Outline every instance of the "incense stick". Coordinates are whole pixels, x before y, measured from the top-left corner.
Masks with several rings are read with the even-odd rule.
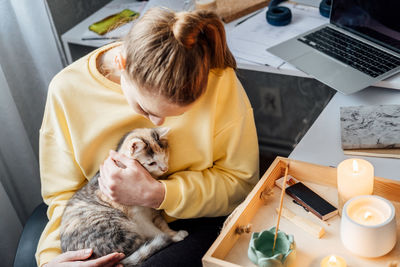
[[[277,225],[275,230],[274,241],[273,245],[272,252],[274,252],[279,226],[281,215],[283,204],[283,200],[285,192],[287,179],[288,171],[290,163],[288,163],[286,167],[285,172],[284,180],[282,186],[282,190],[280,200],[280,204],[278,214]]]

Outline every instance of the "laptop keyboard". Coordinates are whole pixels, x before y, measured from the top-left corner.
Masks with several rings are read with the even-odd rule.
[[[324,27],[319,30],[299,38],[298,41],[302,42],[360,71],[374,78],[379,76],[399,66],[400,66],[400,59],[392,55],[344,34],[329,27]]]

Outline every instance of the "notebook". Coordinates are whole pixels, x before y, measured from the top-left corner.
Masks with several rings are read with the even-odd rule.
[[[381,157],[400,158],[400,105],[381,105],[377,106],[359,106],[341,107],[340,111],[341,135],[341,141],[344,154],[350,155],[365,156]]]
[[[281,58],[306,73],[336,90],[345,94],[350,94],[363,89],[400,71],[400,24],[398,18],[398,13],[400,9],[400,0],[371,0],[367,1],[345,0],[333,0],[329,23],[266,49],[271,53]]]

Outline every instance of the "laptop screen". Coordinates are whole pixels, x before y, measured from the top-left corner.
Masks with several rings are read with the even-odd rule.
[[[400,7],[400,0],[333,0],[331,9],[330,22],[335,25],[383,46],[400,54],[400,21],[399,17]]]

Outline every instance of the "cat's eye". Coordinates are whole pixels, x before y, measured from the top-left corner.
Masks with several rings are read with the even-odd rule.
[[[156,162],[152,162],[148,165],[151,166],[157,165],[156,164]]]

